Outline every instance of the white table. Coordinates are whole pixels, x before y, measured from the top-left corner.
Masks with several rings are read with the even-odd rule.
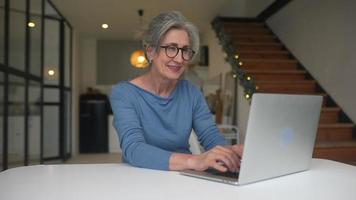
[[[247,199],[251,200],[280,199],[317,200],[356,199],[356,167],[328,160],[313,159],[311,170],[304,172],[243,186],[233,186],[179,175],[178,172],[169,172],[137,168],[124,164],[99,164],[67,165],[43,165],[13,168],[0,173],[0,200],[31,200],[70,200],[74,199],[87,200],[95,199],[100,200],[110,199],[114,200],[133,199],[141,200],[145,199],[152,200],[166,199],[164,200],[215,199],[225,200],[232,199]]]

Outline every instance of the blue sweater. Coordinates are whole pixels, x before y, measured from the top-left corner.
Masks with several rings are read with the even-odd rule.
[[[185,80],[180,80],[169,97],[165,98],[158,96],[139,87],[127,81],[121,82],[113,87],[110,99],[111,105],[114,115],[114,125],[120,138],[120,145],[123,155],[123,160],[135,166],[154,169],[169,170],[169,158],[173,152],[186,153],[191,153],[189,150],[189,138],[192,128],[196,133],[200,142],[206,151],[217,145],[224,145],[228,143],[219,132],[213,120],[212,116],[201,92],[194,86]]]

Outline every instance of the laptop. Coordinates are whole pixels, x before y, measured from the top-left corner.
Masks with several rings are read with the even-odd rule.
[[[210,180],[236,185],[242,185],[304,171],[309,169],[313,151],[321,108],[322,100],[322,96],[308,95],[270,94],[257,93],[253,95],[250,110],[244,145],[244,152],[242,158],[239,172],[233,173],[229,174],[218,172],[210,172],[206,171],[200,172],[192,170],[185,170],[180,172],[180,174]]]

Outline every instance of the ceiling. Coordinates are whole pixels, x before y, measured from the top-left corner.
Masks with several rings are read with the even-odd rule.
[[[62,14],[71,24],[81,37],[87,37],[101,39],[130,40],[135,40],[140,28],[140,18],[138,15],[138,9],[144,9],[144,14],[141,21],[143,25],[149,22],[151,18],[163,11],[172,10],[176,10],[180,11],[199,28],[202,33],[210,27],[210,22],[226,7],[227,7],[232,0],[52,0],[53,4],[58,8]],[[100,27],[103,22],[109,24],[110,28],[105,30]]]

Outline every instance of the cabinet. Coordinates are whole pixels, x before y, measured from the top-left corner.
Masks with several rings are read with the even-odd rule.
[[[93,96],[83,95],[80,100],[80,153],[104,153],[108,152],[108,125],[109,104],[107,99],[105,95],[91,95]]]

